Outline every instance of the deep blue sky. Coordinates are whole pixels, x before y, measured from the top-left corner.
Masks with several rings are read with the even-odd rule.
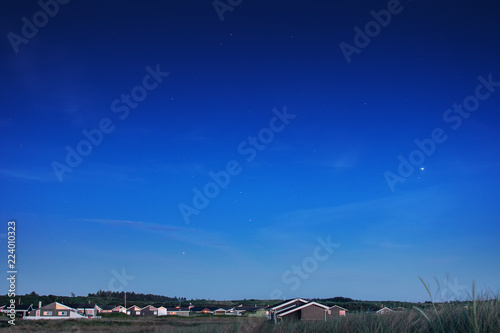
[[[500,87],[479,88],[485,100],[455,129],[443,117],[449,109],[475,94],[479,76],[499,83],[499,6],[489,1],[401,1],[399,11],[348,64],[339,46],[342,42],[354,44],[355,26],[363,30],[375,11],[387,9],[388,1],[250,1],[244,0],[220,20],[211,1],[72,1],[60,6],[58,13],[15,51],[8,37],[11,32],[21,36],[24,16],[30,21],[41,9],[36,1],[6,1],[0,12],[1,47],[0,84],[0,157],[2,247],[6,247],[7,220],[17,220],[18,292],[70,295],[113,289],[194,298],[268,298],[278,289],[282,298],[343,296],[360,299],[426,301],[428,297],[417,276],[430,283],[436,296],[446,300],[465,297],[474,279],[481,290],[499,291],[500,185]],[[187,225],[178,204],[193,206],[193,187],[202,190],[211,181],[210,172],[220,172],[234,159],[241,170]],[[414,141],[428,139],[435,128],[441,128],[447,137],[404,181],[389,187],[385,172],[398,173],[399,155],[406,159],[417,147]],[[65,164],[67,145],[73,149],[85,138],[81,131],[97,129],[104,118],[114,126],[79,164],[59,179],[53,168],[54,162]],[[122,120],[110,105],[143,83],[147,66],[170,74]],[[251,160],[237,148],[264,129],[282,109],[295,116]],[[339,245],[324,261],[311,260],[321,237]],[[308,265],[309,273],[293,273],[293,266]],[[117,280],[123,270],[133,278]]]

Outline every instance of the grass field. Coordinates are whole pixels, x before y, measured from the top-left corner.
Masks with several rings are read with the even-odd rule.
[[[380,333],[395,332],[399,333],[450,332],[470,332],[474,333],[487,332],[495,333],[500,332],[500,305],[498,299],[485,300],[465,303],[458,303],[436,304],[431,308],[424,311],[416,308],[405,312],[386,315],[378,315],[363,313],[350,313],[345,317],[339,317],[326,322],[284,322],[276,325],[262,318],[230,317],[177,317],[173,316],[153,318],[140,318],[120,317],[89,320],[51,320],[25,321],[17,318],[15,327],[10,327],[4,317],[0,323],[5,332],[162,332],[199,333],[260,332],[264,333],[307,332],[353,332]]]

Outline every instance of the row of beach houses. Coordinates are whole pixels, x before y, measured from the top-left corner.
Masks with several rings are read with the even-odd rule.
[[[296,298],[283,301],[272,306],[237,306],[228,308],[220,307],[206,307],[192,306],[184,307],[178,306],[174,307],[154,306],[150,305],[143,307],[139,307],[135,305],[129,307],[109,305],[99,306],[96,304],[64,304],[57,302],[50,303],[44,306],[39,302],[38,307],[34,309],[33,305],[16,305],[15,313],[27,320],[50,319],[94,319],[101,318],[100,314],[107,313],[122,313],[132,317],[181,316],[191,316],[197,314],[210,314],[215,315],[264,317],[275,322],[286,320],[327,320],[334,317],[345,316],[348,310],[342,307],[335,305],[330,307],[317,302],[307,300],[300,298]],[[387,308],[383,308],[373,312],[380,314],[384,314],[394,311]],[[1,312],[8,313],[13,310],[5,307],[0,307]]]

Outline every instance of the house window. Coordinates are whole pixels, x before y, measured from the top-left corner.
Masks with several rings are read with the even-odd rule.
[[[157,315],[157,311],[154,311],[153,314],[156,315]]]
[[[136,315],[140,315],[140,311],[136,311]]]
[[[52,311],[44,311],[43,314],[45,316],[52,316]]]
[[[339,313],[340,316],[345,316],[345,310],[340,310]]]
[[[127,311],[127,315],[130,315],[132,313],[129,311]]]
[[[62,316],[67,316],[68,312],[67,314],[67,311],[62,311],[58,314]]]

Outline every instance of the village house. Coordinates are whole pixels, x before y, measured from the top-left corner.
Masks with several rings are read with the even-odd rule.
[[[140,315],[143,316],[158,316],[158,310],[156,307],[149,305],[140,310]]]
[[[178,306],[176,307],[167,307],[167,315],[187,316],[191,315],[190,314],[190,309],[193,307],[182,307]]]
[[[127,309],[123,306],[119,305],[120,306],[116,306],[110,311],[115,312],[122,313],[126,313]]]
[[[16,304],[14,310],[17,316],[24,317],[31,311],[33,310],[33,306],[31,303],[30,305]],[[5,313],[9,313],[11,309],[5,305],[0,308],[0,312]]]
[[[279,320],[325,320],[338,316],[345,316],[347,310],[336,305],[331,307],[312,301],[309,301],[299,298],[287,300],[277,304],[272,307],[268,308],[269,313],[268,318],[276,323]]]
[[[141,316],[141,308],[137,306],[134,305],[126,309],[126,314],[130,316]]]
[[[158,312],[158,316],[166,316],[167,314],[167,308],[163,306],[161,306],[157,308]]]
[[[393,310],[387,307],[384,307],[374,313],[379,314],[383,315],[386,314],[390,314],[394,312]]]
[[[268,309],[269,313],[268,317],[270,320],[274,320],[276,323],[277,319],[276,314],[284,310],[293,308],[307,303],[309,302],[300,298],[294,298],[296,299],[292,299],[286,300],[277,304],[276,304]]]
[[[39,307],[30,311],[23,319],[29,320],[46,319],[70,319],[101,318],[94,315],[85,315],[78,313],[76,309],[58,302],[54,302],[44,306],[41,306],[41,302],[39,302]]]
[[[213,311],[214,316],[215,315],[225,315],[229,310],[230,309],[218,308]]]
[[[101,306],[101,308],[102,310],[99,312],[104,313],[112,313],[114,308],[117,306],[114,305],[105,305]]]
[[[256,307],[252,309],[247,310],[245,313],[246,316],[251,317],[268,317],[269,313],[269,311],[267,307],[263,307]]]
[[[335,305],[329,308],[329,311],[330,309],[332,315],[335,316],[344,316],[346,315],[346,311],[348,311],[348,310],[342,307]]]
[[[246,306],[241,305],[228,309],[228,312],[227,310],[226,315],[235,315],[240,316],[248,314],[251,312],[255,311],[255,313],[258,309],[262,309],[265,307],[255,305],[253,306]],[[265,315],[266,314],[262,315],[265,316]]]
[[[218,308],[216,307],[192,307],[191,310],[192,313],[207,314],[213,314],[213,310],[214,311]]]
[[[96,304],[76,304],[68,303],[64,305],[77,310],[76,311],[76,312],[84,316],[89,316],[94,317],[92,316],[97,316],[98,313],[102,311],[102,308],[100,307]]]

